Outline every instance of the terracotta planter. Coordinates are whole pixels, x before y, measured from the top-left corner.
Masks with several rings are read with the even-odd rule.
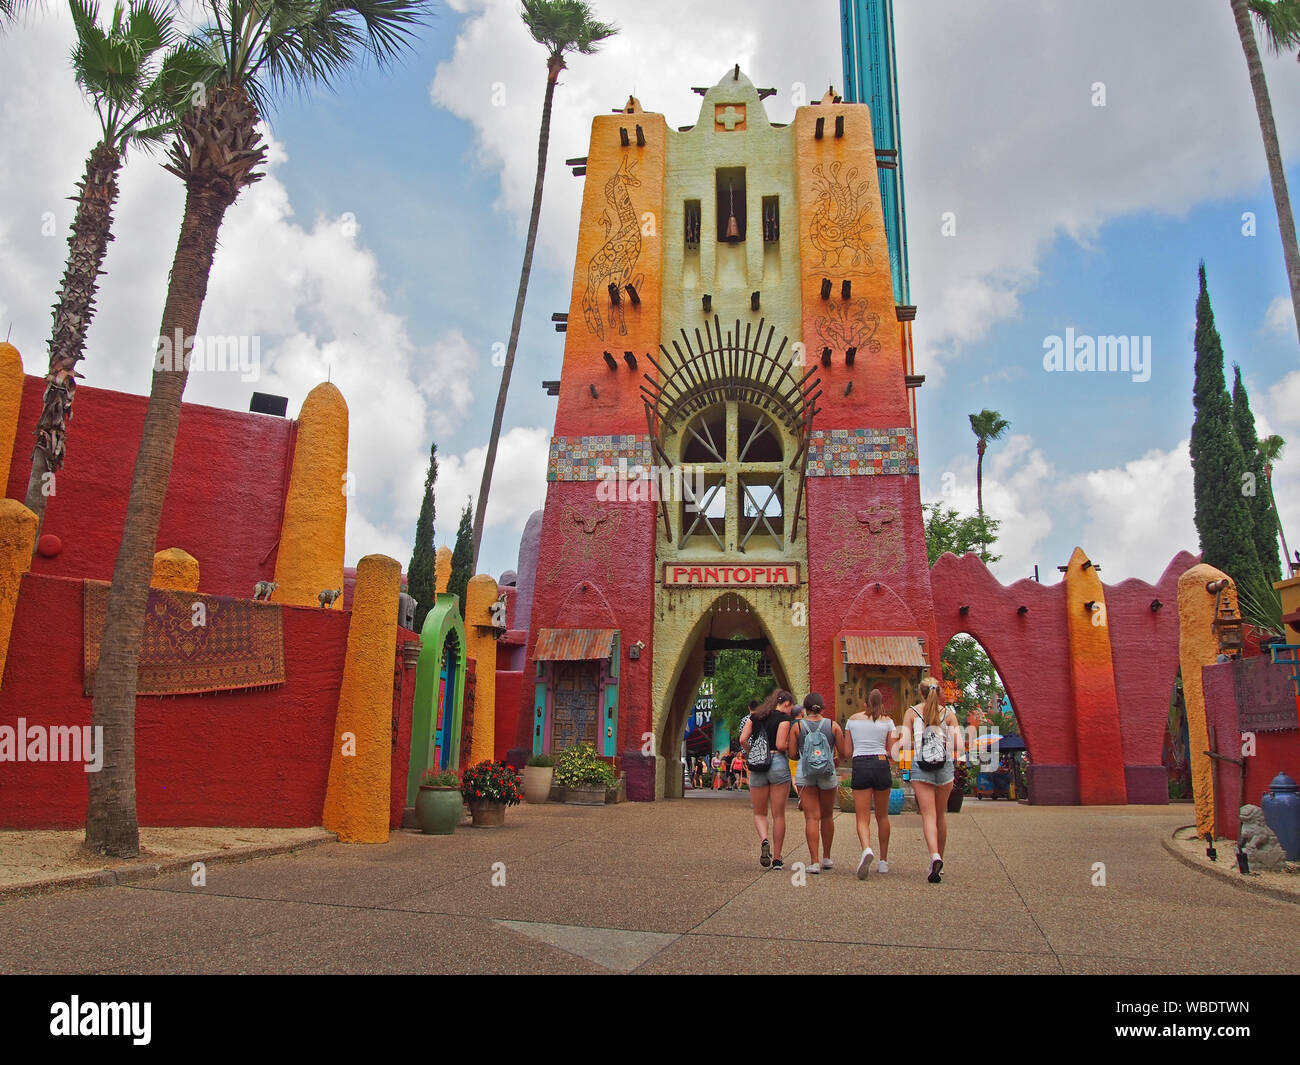
[[[483,800],[469,802],[472,819],[472,824],[477,827],[500,827],[504,825],[506,804],[502,802]]]
[[[574,787],[566,788],[565,802],[568,804],[602,806],[606,804],[607,788],[603,785],[597,785],[593,787]]]
[[[415,813],[422,833],[428,835],[452,835],[463,814],[463,804],[460,792],[458,787],[439,787],[419,786],[415,804]]]
[[[554,771],[553,766],[526,766],[523,771],[523,785],[524,795],[527,802],[539,804],[547,802],[550,796]]]

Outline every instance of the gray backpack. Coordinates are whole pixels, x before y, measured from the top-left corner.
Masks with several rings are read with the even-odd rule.
[[[824,720],[813,726],[805,720],[801,722],[803,730],[800,746],[800,754],[805,776],[818,777],[829,775],[835,770],[832,751],[833,725],[829,735],[820,726],[829,723]]]

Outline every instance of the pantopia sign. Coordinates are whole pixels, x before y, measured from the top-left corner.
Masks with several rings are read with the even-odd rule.
[[[757,564],[699,565],[672,563],[665,563],[663,584],[668,587],[790,587],[799,585],[799,564]]]

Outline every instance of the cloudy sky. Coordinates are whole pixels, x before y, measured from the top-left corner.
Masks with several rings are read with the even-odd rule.
[[[1300,360],[1271,195],[1246,69],[1226,0],[896,0],[898,62],[918,369],[922,496],[974,511],[975,445],[966,414],[992,406],[1013,424],[985,459],[985,508],[1002,522],[1003,581],[1040,571],[1049,581],[1077,543],[1106,566],[1106,578],[1156,578],[1179,548],[1196,549],[1188,459],[1197,263],[1204,258],[1228,362],[1241,363],[1260,426],[1293,442],[1275,478],[1284,525],[1300,543]],[[508,334],[534,170],[546,54],[524,32],[515,0],[446,0],[404,66],[391,73],[360,71],[336,90],[281,100],[267,122],[274,149],[268,174],[228,212],[199,332],[260,336],[263,378],[254,386],[233,375],[192,376],[187,400],[245,410],[252,388],[288,396],[292,414],[313,385],[329,376],[348,397],[357,492],[349,515],[348,563],[375,550],[408,561],[431,439],[438,443],[437,541],[451,543],[459,510],[477,489],[498,378],[491,352]],[[525,518],[544,501],[546,451],[555,412],[539,381],[559,376],[563,337],[552,332],[550,313],[567,309],[581,190],[562,160],[585,153],[591,116],[621,105],[631,91],[674,126],[695,122],[699,103],[689,86],[714,83],[735,61],[759,84],[780,90],[767,103],[773,121],[789,121],[797,93],[842,84],[835,0],[595,1],[599,15],[622,29],[598,56],[573,59],[557,93],[541,231],[480,566],[495,575],[513,566]],[[0,196],[0,325],[22,351],[28,372],[41,373],[50,308],[64,261],[72,192],[98,128],[67,69],[72,35],[67,13],[56,1],[0,40],[0,121],[8,164]],[[182,205],[181,184],[144,153],[128,163],[84,372],[88,384],[144,393]],[[1151,377],[1045,372],[1044,341],[1066,333],[1150,337]],[[1289,56],[1265,61],[1290,182],[1300,198],[1300,64]]]

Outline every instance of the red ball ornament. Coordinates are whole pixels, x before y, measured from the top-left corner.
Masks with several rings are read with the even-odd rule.
[[[60,554],[63,548],[61,538],[51,533],[44,533],[39,538],[37,544],[37,554],[46,558],[53,558]]]

